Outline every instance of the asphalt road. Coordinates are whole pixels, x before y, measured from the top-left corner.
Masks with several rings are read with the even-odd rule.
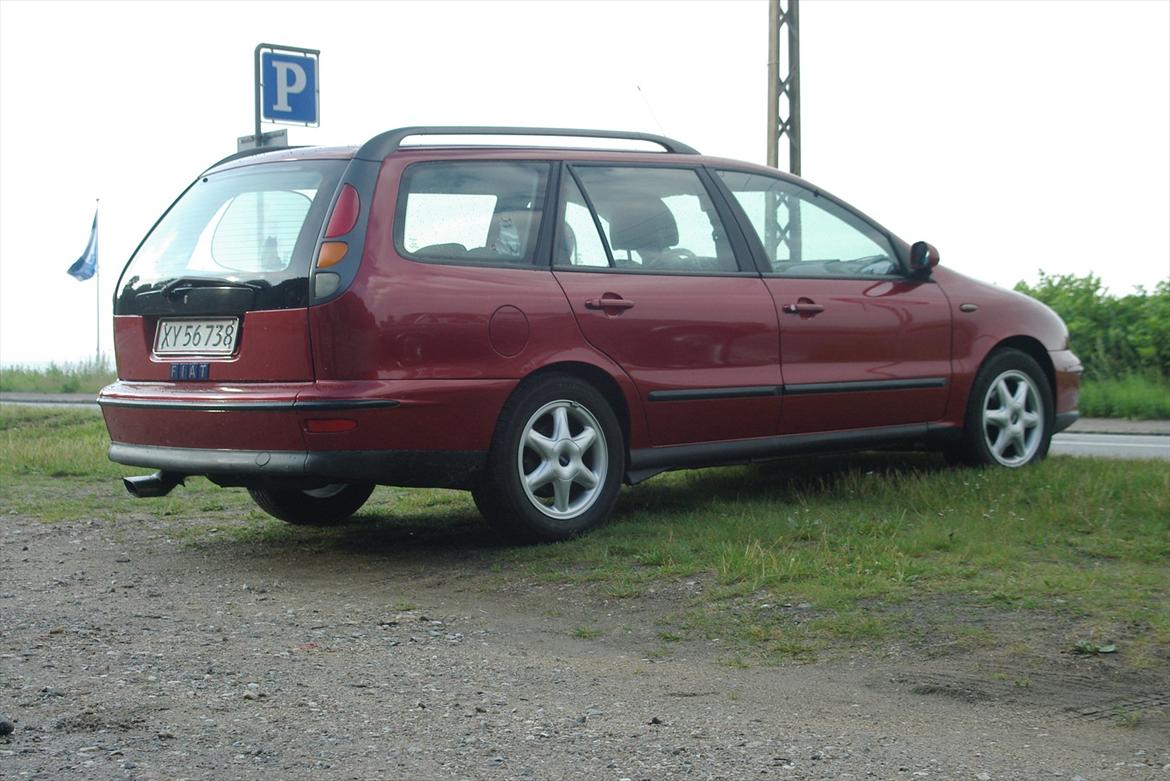
[[[1170,460],[1170,437],[1157,435],[1066,433],[1055,435],[1050,450],[1050,454],[1128,459],[1155,459]]]

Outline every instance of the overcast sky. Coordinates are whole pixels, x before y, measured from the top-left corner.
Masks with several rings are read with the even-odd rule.
[[[103,350],[110,350],[110,303],[118,273],[147,229],[194,176],[225,154],[253,127],[253,49],[260,41],[321,49],[321,127],[288,129],[291,144],[357,144],[384,129],[412,124],[483,124],[593,127],[663,132],[708,153],[764,163],[766,143],[767,2],[746,2],[304,2],[3,2],[0,6],[0,365],[80,360],[94,355],[95,285],[65,275],[85,247],[96,198],[101,198],[100,287]],[[1115,293],[1170,277],[1170,2],[859,2],[802,0],[803,176],[862,209],[908,241],[931,240],[947,266],[1005,287],[1049,273],[1099,274]]]

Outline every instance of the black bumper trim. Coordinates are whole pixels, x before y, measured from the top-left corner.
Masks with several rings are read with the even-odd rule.
[[[214,475],[235,478],[243,484],[271,479],[305,478],[365,482],[407,487],[469,488],[486,463],[486,451],[424,451],[402,450],[352,451],[252,451],[163,447],[113,442],[109,449],[109,460],[130,466],[152,468],[184,475]]]
[[[1080,418],[1079,411],[1075,410],[1070,412],[1056,413],[1053,434],[1059,433],[1067,429],[1076,422]]]
[[[281,412],[310,411],[339,411],[397,407],[400,403],[394,400],[379,399],[325,400],[296,400],[273,402],[268,401],[198,400],[151,400],[108,398],[99,398],[97,403],[102,406],[144,409],[162,409],[221,412],[226,411],[277,411]]]

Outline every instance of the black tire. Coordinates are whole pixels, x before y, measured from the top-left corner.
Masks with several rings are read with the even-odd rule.
[[[961,441],[948,455],[950,461],[977,466],[998,466],[1017,468],[1036,463],[1047,456],[1053,432],[1055,415],[1052,391],[1045,374],[1035,359],[1023,352],[1013,349],[1001,349],[990,355],[979,369],[970,392]]]
[[[568,375],[551,374],[523,383],[506,403],[498,421],[489,453],[486,474],[472,492],[477,507],[486,520],[508,539],[519,542],[550,542],[570,539],[606,521],[616,501],[625,469],[625,447],[620,423],[606,398],[590,384]]]
[[[345,521],[362,507],[373,491],[374,485],[366,483],[351,484],[337,483],[313,489],[248,488],[249,493],[256,504],[263,510],[274,517],[294,525],[321,526],[337,525]]]

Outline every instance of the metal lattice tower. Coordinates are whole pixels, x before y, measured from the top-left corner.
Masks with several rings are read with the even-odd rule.
[[[789,140],[789,172],[800,176],[800,93],[798,0],[769,0],[768,110],[768,137],[767,162],[769,166],[778,168],[778,151],[781,137],[787,135]],[[781,41],[784,35],[786,27],[787,70],[781,74]],[[780,95],[786,98],[786,117],[781,119]]]
[[[768,111],[767,165],[779,169],[778,156],[781,137],[787,136],[789,141],[788,167],[790,172],[799,177],[801,170],[800,145],[800,93],[798,0],[769,0]],[[765,245],[771,259],[778,259],[785,249],[789,260],[799,261],[801,252],[800,201],[774,186],[767,191],[765,207]],[[781,75],[781,45],[786,27],[786,71]],[[786,100],[785,118],[781,118],[781,94]]]

